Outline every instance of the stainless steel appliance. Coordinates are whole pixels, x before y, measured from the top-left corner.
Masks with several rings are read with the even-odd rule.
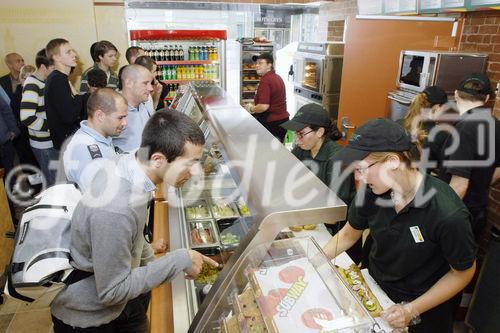
[[[338,110],[343,59],[344,43],[300,43],[297,51],[294,57],[294,64],[293,68],[294,74],[294,92],[296,96],[300,96],[311,102],[321,104],[330,115],[330,117],[336,120],[338,115]],[[298,103],[304,99],[297,98]]]
[[[388,93],[388,97],[390,101],[391,109],[391,119],[396,120],[401,119],[405,114],[409,106],[416,95],[427,87],[435,85],[440,87],[445,90],[450,100],[454,100],[454,92],[461,80],[468,74],[477,72],[482,73],[486,72],[488,58],[488,54],[427,51],[402,50],[400,54],[399,67],[396,78],[397,89]]]

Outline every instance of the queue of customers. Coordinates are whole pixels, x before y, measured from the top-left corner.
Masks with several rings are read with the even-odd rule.
[[[53,39],[36,55],[36,70],[26,78],[22,87],[18,122],[12,109],[4,113],[19,86],[22,63],[17,55],[8,55],[10,79],[0,92],[0,100],[5,127],[1,129],[3,166],[11,162],[7,156],[15,151],[13,141],[20,133],[21,124],[27,128],[31,149],[49,185],[56,181],[51,161],[62,160],[65,178],[78,184],[85,195],[73,214],[71,252],[74,266],[83,271],[93,271],[93,275],[68,287],[58,295],[51,306],[55,332],[147,332],[146,310],[151,289],[183,272],[190,278],[198,276],[203,262],[217,266],[215,262],[195,251],[178,249],[155,260],[153,253],[166,249],[164,242],[153,247],[144,241],[142,232],[149,215],[148,208],[155,187],[163,182],[171,186],[180,186],[197,173],[205,142],[202,131],[187,117],[175,111],[159,111],[164,86],[155,80],[156,64],[138,47],[130,47],[125,54],[130,65],[123,67],[117,76],[111,69],[116,61],[117,49],[108,41],[93,43],[91,52],[95,65],[84,72],[79,94],[67,78],[76,64],[76,53],[66,39]],[[322,108],[315,105],[304,105],[289,122],[288,114],[281,109],[270,117],[275,88],[281,91],[281,83],[272,74],[272,58],[264,55],[257,60],[269,84],[262,88],[254,105],[245,107],[249,112],[262,117],[269,131],[281,139],[288,129],[295,132],[296,146],[291,152],[312,170],[349,205],[347,220],[334,230],[324,252],[331,258],[355,245],[360,247],[363,230],[370,230],[372,244],[363,260],[371,275],[396,304],[385,311],[384,317],[391,326],[398,328],[410,325],[410,332],[452,332],[453,316],[463,289],[471,280],[476,268],[477,241],[485,222],[488,185],[500,178],[498,163],[498,122],[485,106],[491,94],[490,82],[484,74],[471,74],[461,82],[455,93],[456,107],[450,108],[446,94],[438,87],[430,87],[416,97],[405,118],[398,123],[385,119],[370,120],[354,133],[345,148],[335,143],[341,136]],[[112,184],[115,197],[105,191],[103,184]],[[334,172],[336,163],[347,176],[342,177]],[[108,205],[91,204],[96,195]],[[105,173],[111,167],[115,173]]]

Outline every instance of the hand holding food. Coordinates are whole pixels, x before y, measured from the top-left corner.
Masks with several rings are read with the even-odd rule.
[[[420,321],[419,315],[414,309],[411,305],[411,303],[404,303],[402,304],[396,304],[390,307],[386,310],[381,313],[381,316],[386,320],[388,324],[395,328],[404,328],[410,325],[418,324]]]

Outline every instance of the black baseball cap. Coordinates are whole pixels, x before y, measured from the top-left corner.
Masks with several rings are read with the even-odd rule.
[[[331,122],[327,112],[318,104],[311,103],[305,105],[300,108],[291,120],[287,121],[280,125],[282,127],[289,130],[295,131],[299,131],[310,125],[313,125],[323,127],[331,127]]]
[[[431,105],[431,107],[435,105],[440,105],[444,104],[448,102],[448,98],[446,92],[441,88],[437,86],[428,86],[423,92],[426,96],[427,99]]]
[[[388,119],[379,118],[370,120],[357,129],[350,138],[347,146],[335,155],[335,160],[342,161],[343,166],[346,167],[352,163],[363,159],[369,154],[373,152],[403,152],[412,149],[412,142],[410,137],[402,126],[395,122]]]
[[[489,79],[485,74],[481,73],[472,73],[464,78],[459,84],[459,86],[457,90],[465,92],[472,95],[486,95],[491,94],[491,83]]]

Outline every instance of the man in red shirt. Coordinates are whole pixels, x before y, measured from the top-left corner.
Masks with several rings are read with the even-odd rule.
[[[286,134],[286,130],[279,125],[289,120],[289,114],[286,109],[286,93],[284,83],[280,76],[276,74],[273,65],[274,61],[271,53],[263,53],[256,59],[256,67],[257,73],[261,78],[254,100],[254,105],[247,104],[246,109],[255,116],[258,121],[272,134],[283,143]]]

